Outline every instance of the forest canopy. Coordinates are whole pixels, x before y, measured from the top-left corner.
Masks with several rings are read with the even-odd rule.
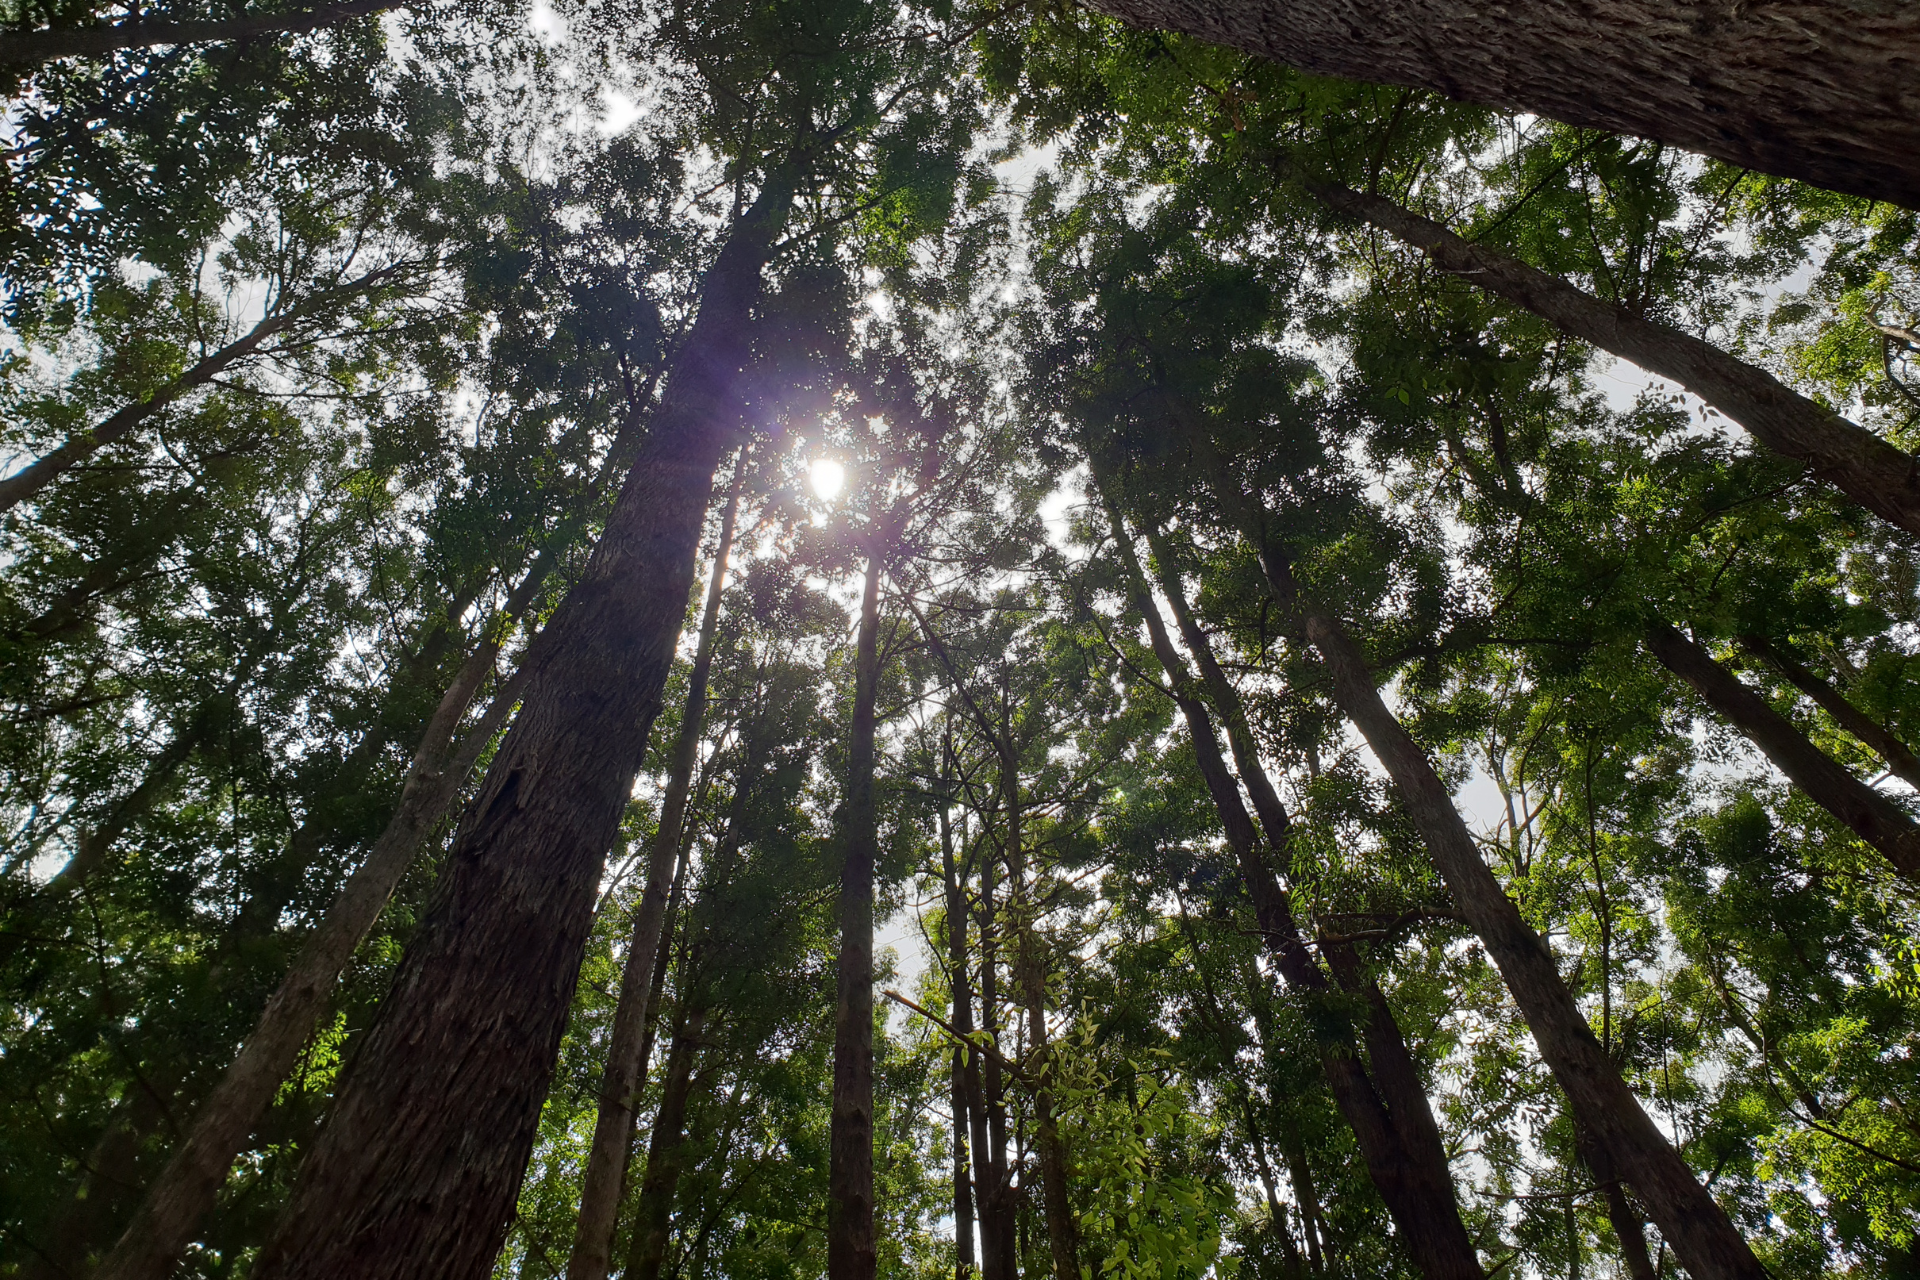
[[[1495,1280],[1920,1278],[1920,683],[1920,5],[1545,0],[1499,12],[1460,0],[899,0],[14,1],[0,10],[0,974],[0,1275],[28,1280],[809,1280]]]

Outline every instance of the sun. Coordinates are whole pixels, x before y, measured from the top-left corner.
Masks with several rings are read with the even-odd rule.
[[[810,483],[816,495],[823,499],[830,500],[838,496],[843,487],[845,479],[845,468],[838,462],[822,458],[810,463]]]

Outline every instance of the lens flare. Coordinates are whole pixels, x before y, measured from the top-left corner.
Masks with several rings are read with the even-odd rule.
[[[810,466],[810,483],[816,495],[823,499],[830,500],[838,496],[844,486],[845,476],[844,466],[836,461],[823,459],[812,462]]]

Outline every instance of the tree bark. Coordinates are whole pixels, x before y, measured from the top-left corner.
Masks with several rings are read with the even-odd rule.
[[[344,3],[318,5],[310,9],[253,15],[223,20],[170,21],[138,18],[117,23],[65,28],[53,28],[0,34],[0,67],[27,68],[60,58],[103,55],[129,48],[245,40],[260,36],[304,33],[404,5],[398,0],[350,0]]]
[[[1888,798],[1867,785],[1809,741],[1800,730],[1713,658],[1705,648],[1662,620],[1655,620],[1648,626],[1647,649],[1662,664],[1692,687],[1702,699],[1765,755],[1791,781],[1850,830],[1884,855],[1904,880],[1920,886],[1920,827]]]
[[[1906,744],[1856,706],[1839,691],[1801,663],[1789,652],[1761,635],[1740,636],[1740,646],[1771,664],[1791,683],[1831,715],[1840,726],[1882,757],[1894,774],[1920,790],[1920,760]]]
[[[1481,1280],[1483,1270],[1459,1216],[1443,1148],[1434,1127],[1431,1144],[1406,1142],[1401,1126],[1415,1126],[1411,1118],[1396,1118],[1357,1056],[1353,1030],[1336,1008],[1332,985],[1309,953],[1286,894],[1263,853],[1253,824],[1220,752],[1209,713],[1188,691],[1191,681],[1147,590],[1146,581],[1118,508],[1103,488],[1102,497],[1136,606],[1146,623],[1151,644],[1187,726],[1203,780],[1215,802],[1253,903],[1263,940],[1283,975],[1304,996],[1325,1072],[1338,1107],[1353,1129],[1366,1166],[1415,1262],[1430,1280]],[[1433,1119],[1416,1081],[1417,1104],[1431,1127]],[[1404,1057],[1396,1026],[1390,1035]],[[1404,1095],[1396,1100],[1405,1108],[1416,1104]]]
[[[402,961],[391,993],[348,1067],[332,1110],[304,1164],[275,1234],[254,1266],[254,1280],[320,1280],[350,1273],[364,1280],[485,1280],[511,1218],[582,958],[600,871],[641,762],[684,618],[713,472],[740,419],[734,386],[747,357],[746,332],[765,262],[792,203],[794,174],[777,166],[706,275],[698,319],[674,361],[663,400],[584,576],[554,613],[518,716],[456,834],[435,900]]]
[[[649,848],[646,882],[632,924],[578,1212],[574,1244],[567,1267],[567,1280],[606,1280],[631,1145],[642,1067],[640,1051],[648,1018],[653,960],[661,935],[702,733],[723,588],[746,469],[745,451],[737,460],[732,489],[721,520],[717,548],[689,681],[689,692],[658,824]]]
[[[1092,6],[1139,26],[1174,29],[1207,41],[1260,54],[1312,74],[1428,88],[1455,99],[1663,141],[1749,168],[1908,207],[1920,207],[1920,12],[1899,0],[1784,0],[1759,6],[1728,0],[1545,0],[1493,9],[1464,0],[1099,0]]]
[[[1631,1280],[1657,1280],[1657,1273],[1647,1248],[1642,1217],[1632,1206],[1605,1152],[1583,1134],[1579,1138],[1579,1154],[1600,1185],[1607,1207],[1610,1224],[1613,1228]]]
[[[994,734],[1006,820],[1003,853],[1007,863],[1012,924],[1016,931],[1014,967],[1028,1023],[1029,1055],[1037,1064],[1031,1095],[1035,1145],[1041,1176],[1042,1205],[1054,1280],[1080,1280],[1078,1231],[1069,1196],[1065,1153],[1049,1081],[1051,1071],[1046,1017],[1045,966],[1030,898],[1026,892],[1023,817],[1019,788],[1019,760],[1010,728]]]
[[[1865,508],[1909,532],[1920,532],[1920,460],[1779,382],[1769,374],[1700,339],[1591,296],[1566,281],[1494,249],[1469,242],[1439,224],[1385,198],[1307,177],[1304,186],[1328,207],[1371,224],[1422,250],[1441,268],[1537,314],[1573,336],[1686,388],[1747,430],[1763,447],[1801,464]],[[1920,24],[1915,25],[1914,57],[1920,60]]]
[[[1322,655],[1340,708],[1354,722],[1394,782],[1462,916],[1485,944],[1579,1120],[1603,1143],[1617,1170],[1640,1191],[1664,1237],[1696,1280],[1761,1280],[1765,1273],[1741,1235],[1646,1114],[1579,1011],[1544,940],[1526,922],[1484,862],[1432,763],[1383,702],[1362,654],[1339,620],[1300,599],[1285,551],[1267,535],[1257,510],[1228,476],[1203,428],[1189,423],[1194,451],[1212,482],[1221,509],[1253,546],[1277,604]]]
[[[1017,1273],[1016,1207],[1012,1193],[1007,1154],[1007,1121],[1005,1085],[999,1053],[975,1056],[982,1077],[984,1118],[976,1124],[976,1185],[981,1188],[981,1239],[983,1255],[983,1280],[1015,1280]],[[997,922],[997,861],[989,849],[981,860],[980,930],[980,980],[981,1030],[998,1047],[999,1016]]]
[[[957,1045],[953,1048],[950,1090],[952,1122],[953,1198],[956,1251],[956,1280],[967,1280],[977,1267],[969,1138],[975,1121],[979,1084],[972,1047]],[[946,910],[951,1017],[954,1028],[964,1040],[973,1034],[972,999],[968,978],[967,903],[955,861],[949,809],[951,781],[951,739],[943,742],[941,789],[937,819],[941,848]]]
[[[624,1274],[626,1280],[659,1280],[670,1234],[672,1208],[681,1172],[680,1159],[685,1140],[686,1113],[693,1090],[693,1070],[705,1017],[704,1009],[682,1010],[670,1045],[662,1097],[649,1145],[647,1167],[639,1195],[629,1259]]]
[[[877,690],[880,662],[878,650],[879,592],[883,549],[878,531],[869,550],[856,648],[856,678],[849,751],[849,775],[843,827],[844,862],[840,896],[841,939],[836,1010],[828,1217],[828,1280],[873,1280],[877,1266],[873,1180],[873,1007],[872,970],[874,879],[878,840],[874,774]]]

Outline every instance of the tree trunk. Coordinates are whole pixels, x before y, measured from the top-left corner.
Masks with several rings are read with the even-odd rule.
[[[980,1189],[980,1217],[984,1280],[1014,1280],[1018,1276],[1014,1202],[1008,1168],[1005,1083],[998,1053],[975,1056],[974,1061],[983,1078],[982,1117],[975,1121],[976,1184]],[[991,1043],[998,1047],[999,1016],[996,902],[997,862],[989,848],[981,861],[980,988],[981,1028]]]
[[[1165,28],[1265,56],[1312,74],[1427,88],[1455,99],[1648,138],[1712,155],[1735,165],[1910,207],[1920,207],[1920,10],[1899,0],[1783,0],[1759,6],[1727,0],[1544,0],[1495,10],[1466,0],[1120,0],[1097,0],[1095,7],[1139,26]]]
[[[1255,908],[1262,938],[1285,978],[1305,997],[1328,1081],[1341,1112],[1352,1127],[1367,1168],[1416,1264],[1432,1280],[1480,1280],[1484,1273],[1458,1214],[1446,1159],[1423,1092],[1413,1089],[1432,1135],[1432,1143],[1404,1141],[1402,1125],[1421,1137],[1425,1134],[1411,1117],[1395,1117],[1355,1052],[1354,1035],[1334,1006],[1332,985],[1309,953],[1285,892],[1263,854],[1254,827],[1220,753],[1209,713],[1188,691],[1191,681],[1151,598],[1128,532],[1113,499],[1102,489],[1102,498],[1136,607],[1146,623],[1152,645],[1187,725],[1202,777],[1217,807]],[[1267,835],[1276,845],[1287,838],[1286,816],[1281,809]],[[1389,1013],[1387,1034],[1406,1057]],[[1397,1104],[1408,1109],[1416,1104],[1403,1087]]]
[[[555,612],[517,718],[456,834],[433,904],[404,956],[391,993],[356,1052],[275,1232],[254,1268],[255,1280],[318,1280],[352,1273],[364,1280],[485,1280],[511,1218],[582,958],[598,879],[656,715],[685,612],[714,469],[739,420],[734,389],[764,265],[792,202],[793,174],[777,167],[707,274],[697,322],[674,362],[663,401],[585,574]]]
[[[689,692],[658,824],[649,848],[646,882],[632,923],[577,1219],[576,1234],[567,1269],[568,1280],[606,1280],[631,1144],[642,1066],[640,1051],[648,1018],[653,960],[662,932],[704,721],[708,686],[722,595],[747,462],[744,450],[737,460],[732,489],[722,517],[715,558],[690,677]]]
[[[493,666],[507,634],[535,599],[552,561],[544,556],[536,560],[504,605],[503,616],[462,663],[422,734],[394,813],[362,864],[356,868],[294,960],[222,1080],[196,1113],[184,1139],[159,1175],[94,1280],[165,1280],[215,1201],[229,1169],[317,1025],[340,976],[423,846],[449,809],[479,757],[511,713],[529,676],[528,662],[498,688],[483,717],[449,755],[455,730]],[[307,829],[304,823],[292,842],[297,850]]]
[[[1662,620],[1649,624],[1647,648],[1657,660],[1693,688],[1702,699],[1754,745],[1799,788],[1863,840],[1881,852],[1909,884],[1920,884],[1920,827],[1897,806],[1824,753],[1763,698],[1718,663],[1705,648]]]
[[[1032,904],[1026,890],[1023,819],[1019,788],[1018,758],[1009,731],[1001,735],[998,743],[1002,788],[1007,815],[1005,845],[1016,947],[1015,963],[1028,1021],[1029,1055],[1037,1062],[1036,1079],[1032,1092],[1035,1146],[1041,1174],[1042,1202],[1054,1280],[1080,1280],[1078,1233],[1069,1195],[1066,1159],[1049,1082],[1051,1067],[1046,1020],[1045,965]]]
[[[95,427],[75,435],[15,473],[0,480],[0,515],[29,499],[62,474],[106,446],[116,442],[185,393],[212,382],[235,362],[253,354],[267,339],[290,328],[306,316],[328,304],[359,295],[398,274],[398,266],[383,269],[338,286],[322,290],[263,318],[243,336],[207,355],[141,400],[119,409]],[[56,42],[85,34],[89,29],[0,35],[0,68],[62,55],[17,52],[37,40]],[[134,22],[120,24],[120,29],[142,26],[170,27],[182,24],[146,23]],[[298,15],[274,15],[261,21],[278,21]],[[163,37],[134,43],[174,42]],[[333,9],[348,9],[356,5],[340,5]]]
[[[661,1101],[650,1140],[647,1167],[640,1190],[625,1280],[659,1280],[670,1235],[672,1208],[677,1191],[688,1106],[693,1090],[693,1070],[706,1011],[682,1009],[670,1046]]]
[[[1243,1093],[1243,1110],[1248,1132],[1248,1140],[1256,1160],[1256,1169],[1269,1210],[1271,1230],[1280,1244],[1289,1280],[1300,1280],[1304,1269],[1300,1249],[1287,1222],[1285,1207],[1278,1197],[1274,1172],[1270,1163],[1264,1139],[1260,1131],[1251,1093]]]
[[[1631,1280],[1657,1280],[1657,1273],[1647,1250],[1643,1220],[1631,1204],[1605,1152],[1582,1133],[1579,1137],[1579,1153],[1600,1186],[1607,1206],[1610,1223],[1614,1230]]]
[[[1204,430],[1195,425],[1190,434],[1196,454],[1212,480],[1221,509],[1252,543],[1277,603],[1318,650],[1331,676],[1336,702],[1358,728],[1394,782],[1462,916],[1484,942],[1580,1122],[1604,1145],[1618,1170],[1640,1191],[1662,1232],[1695,1280],[1761,1280],[1765,1273],[1740,1234],[1647,1115],[1581,1015],[1544,940],[1526,922],[1484,862],[1430,760],[1385,705],[1360,650],[1337,619],[1300,600],[1285,551],[1266,536],[1263,523],[1241,490],[1231,481]]]
[[[872,962],[875,865],[878,841],[874,773],[877,686],[879,677],[878,618],[883,539],[877,530],[869,552],[857,642],[855,692],[849,750],[849,777],[844,812],[844,863],[840,897],[841,940],[836,1011],[828,1221],[828,1280],[873,1280],[877,1266],[873,1180],[873,1019]]]
[[[1305,187],[1329,207],[1365,221],[1424,251],[1437,265],[1488,292],[1526,308],[1575,337],[1684,387],[1745,428],[1766,449],[1798,462],[1862,506],[1909,532],[1920,532],[1920,461],[1829,409],[1792,390],[1765,372],[1702,340],[1586,294],[1568,282],[1489,247],[1471,243],[1433,221],[1380,196],[1309,178]],[[1920,23],[1914,24],[1914,55],[1920,59]]]
[[[1830,715],[1840,726],[1882,757],[1894,774],[1920,790],[1920,759],[1904,742],[1857,707],[1830,684],[1803,665],[1787,651],[1758,634],[1739,637],[1742,647],[1770,663],[1790,682]]]
[[[974,1201],[969,1165],[969,1139],[974,1120],[979,1085],[971,1047],[957,1045],[953,1048],[950,1091],[952,1123],[953,1199],[956,1251],[956,1280],[967,1280],[976,1268]],[[955,861],[949,810],[951,779],[951,739],[943,743],[941,786],[937,819],[941,848],[946,907],[951,1014],[952,1025],[963,1039],[972,1036],[972,999],[968,981],[967,904]]]
[[[310,9],[226,19],[176,22],[135,18],[112,24],[34,30],[0,35],[0,67],[27,68],[60,58],[103,55],[127,48],[245,40],[260,36],[300,34],[404,5],[398,0],[348,0],[344,3],[318,5]]]
[[[1303,1221],[1303,1233],[1307,1243],[1309,1264],[1316,1278],[1327,1274],[1326,1254],[1333,1248],[1328,1237],[1305,1147],[1296,1131],[1283,1138],[1283,1153]]]

